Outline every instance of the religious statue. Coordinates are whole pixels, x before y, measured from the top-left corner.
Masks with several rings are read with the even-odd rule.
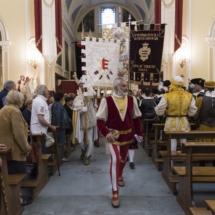
[[[26,76],[22,75],[21,74],[20,79],[18,82],[18,91],[25,95],[25,77]]]

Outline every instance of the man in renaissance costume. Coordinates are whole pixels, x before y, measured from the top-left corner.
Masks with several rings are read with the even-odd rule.
[[[197,99],[199,97],[205,96],[204,95],[205,93],[204,88],[204,84],[205,80],[201,78],[194,78],[196,79],[191,79],[190,83],[194,85],[195,86],[194,89],[195,93],[193,93],[194,98]]]
[[[197,108],[195,105],[195,101],[192,95],[184,90],[182,87],[184,86],[183,78],[179,76],[175,76],[171,81],[171,85],[169,87],[169,93],[165,94],[164,95],[161,100],[159,104],[155,107],[155,110],[158,116],[162,116],[165,112],[166,116],[166,119],[165,124],[164,131],[190,131],[190,125],[187,116],[194,116],[197,110]],[[171,151],[176,151],[177,147],[177,140],[175,139],[171,139]],[[180,142],[181,144],[187,140],[185,139],[181,139]]]
[[[213,81],[205,81],[204,85],[206,93],[202,96],[199,96],[196,101],[196,105],[198,109],[194,117],[195,119],[199,119],[200,123],[198,130],[209,131],[215,131],[215,90],[214,92],[215,86],[215,82]],[[204,142],[209,142],[206,140],[204,140]],[[210,139],[209,143],[211,141]]]
[[[79,86],[78,95],[75,99],[72,106],[73,112],[72,122],[73,128],[73,143],[77,142],[80,144],[82,151],[80,159],[84,161],[84,165],[89,165],[90,163],[90,159],[93,147],[93,142],[97,139],[98,135],[97,134],[97,130],[96,113],[94,104],[93,99],[92,99],[88,97],[92,97],[94,93],[92,88],[89,92],[84,92],[84,87],[86,84],[86,80],[82,77],[79,82]],[[92,96],[87,96],[90,95]]]
[[[122,78],[116,78],[113,83],[113,95],[106,98],[103,98],[100,105],[96,115],[97,119],[97,123],[98,127],[102,134],[106,137],[107,143],[109,143],[110,152],[111,156],[110,173],[112,186],[112,207],[119,207],[118,186],[124,187],[123,177],[122,176],[124,167],[126,163],[126,159],[128,152],[129,144],[134,143],[134,135],[142,142],[142,130],[140,122],[141,113],[138,107],[137,101],[134,97],[126,95],[128,94],[127,82]]]

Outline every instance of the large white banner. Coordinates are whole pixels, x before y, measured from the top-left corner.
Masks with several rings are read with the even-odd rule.
[[[86,40],[81,42],[81,44],[85,46],[85,49],[82,49],[82,53],[84,53],[86,58],[82,58],[82,62],[85,62],[86,66],[81,69],[86,72],[87,78],[87,83],[88,87],[112,87],[114,79],[118,77],[119,52],[120,45],[120,41],[108,40],[104,40],[100,37],[98,41],[96,41],[96,38],[92,38],[92,42],[87,36]]]
[[[122,25],[126,23],[120,23],[122,24],[121,27],[116,27],[108,28],[105,26],[103,26],[102,33],[102,38],[105,39],[111,39],[120,40],[119,59],[118,75],[121,76],[122,76],[126,79],[128,79],[129,70],[128,72],[129,66],[129,28],[125,26]]]

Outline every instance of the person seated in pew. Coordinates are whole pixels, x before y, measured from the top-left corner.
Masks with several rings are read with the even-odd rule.
[[[62,104],[64,100],[64,96],[63,92],[59,91],[58,91],[54,93],[54,97],[55,101],[52,106],[51,109],[52,116],[51,120],[51,124],[54,126],[59,126],[60,128],[60,132],[57,134],[58,138],[58,143],[61,144],[62,144],[61,153],[61,157],[62,161],[67,162],[69,161],[69,159],[64,157],[64,147],[66,140],[66,129],[69,129],[70,127],[70,120],[66,110],[65,109]]]
[[[7,156],[8,174],[27,174],[27,169],[26,156],[28,156],[31,150],[31,146],[29,145],[27,140],[28,134],[28,126],[21,113],[19,109],[23,104],[24,97],[22,93],[13,90],[8,93],[6,98],[7,104],[0,111],[0,144],[4,143],[7,147],[11,148],[11,152]],[[32,202],[22,199],[21,198],[20,202],[24,205],[30,204]]]
[[[25,102],[26,109],[22,112],[23,118],[24,118],[28,125],[29,126],[30,126],[31,116],[32,104],[33,100],[31,99],[27,99]]]
[[[184,84],[183,78],[179,76],[175,76],[171,81],[171,84],[169,88],[169,93],[165,94],[164,95],[161,100],[159,104],[155,107],[155,110],[158,116],[162,116],[165,112],[166,114],[166,119],[165,124],[164,131],[189,131],[191,130],[189,122],[187,118],[187,115],[191,116],[195,115],[197,111],[197,107],[195,105],[195,100],[191,94],[187,92],[182,88]],[[177,149],[177,140],[175,139],[171,139],[171,151],[176,151]],[[186,141],[186,139],[182,139],[180,140],[181,144]]]

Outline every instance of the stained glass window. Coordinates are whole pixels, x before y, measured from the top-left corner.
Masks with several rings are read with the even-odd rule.
[[[116,22],[116,8],[109,8],[105,7],[107,8],[101,8],[101,24],[112,24]]]

